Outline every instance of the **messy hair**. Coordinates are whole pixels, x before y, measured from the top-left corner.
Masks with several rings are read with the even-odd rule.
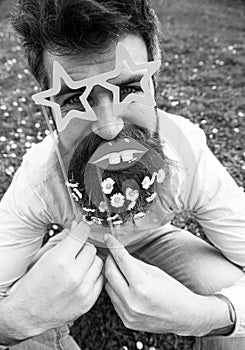
[[[133,34],[140,35],[145,42],[148,54],[148,60],[159,59],[160,55],[158,41],[159,27],[157,18],[154,11],[150,6],[148,0],[17,0],[16,6],[12,14],[12,25],[20,37],[29,66],[30,70],[43,89],[49,88],[46,73],[44,68],[43,53],[46,50],[57,55],[72,55],[82,53],[85,49],[86,52],[97,53],[103,52],[119,41],[119,39],[129,34]]]

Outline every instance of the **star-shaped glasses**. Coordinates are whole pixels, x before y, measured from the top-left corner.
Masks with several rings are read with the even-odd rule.
[[[159,60],[147,62],[140,64],[136,64],[123,44],[119,43],[117,46],[116,57],[116,64],[114,70],[81,80],[75,81],[70,77],[62,66],[55,60],[53,64],[53,77],[52,88],[38,93],[32,96],[33,100],[38,104],[49,107],[53,109],[55,119],[58,131],[60,132],[65,129],[68,124],[73,118],[77,118],[90,121],[97,121],[96,111],[89,105],[88,98],[94,86],[100,86],[112,92],[113,114],[118,115],[123,112],[128,105],[133,102],[137,102],[154,108],[156,104],[151,88],[151,79],[152,77],[160,67],[161,61]],[[123,62],[125,62],[131,71],[138,74],[142,72],[142,76],[140,83],[142,90],[142,94],[132,93],[129,94],[120,102],[120,87],[109,82],[109,80],[113,79],[119,76],[123,68]],[[60,93],[61,87],[61,79],[63,79],[65,83],[70,89],[75,90],[85,88],[79,99],[84,108],[84,110],[71,109],[65,116],[62,116],[60,105],[51,98]]]

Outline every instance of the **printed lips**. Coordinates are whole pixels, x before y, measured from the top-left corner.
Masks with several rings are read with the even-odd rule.
[[[98,147],[98,148],[92,156],[88,163],[98,166],[103,169],[112,170],[116,170],[125,169],[135,164],[135,162],[139,161],[142,156],[149,150],[135,140],[131,138],[124,138],[118,141],[113,141],[107,142]]]

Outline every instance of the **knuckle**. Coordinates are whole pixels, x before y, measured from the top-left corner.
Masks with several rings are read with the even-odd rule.
[[[124,316],[123,320],[122,321],[125,327],[129,329],[133,328],[132,327],[131,323],[131,319],[127,316]]]
[[[143,287],[142,289],[138,283],[134,285],[133,288],[133,293],[137,296],[142,295],[143,291]]]
[[[142,283],[139,281],[136,282],[138,283],[135,283],[133,287],[135,294],[140,295],[145,295],[147,294],[147,290],[146,290],[147,288],[145,284],[146,283]]]
[[[70,271],[69,274],[69,282],[70,286],[76,287],[78,286],[80,282],[80,278],[78,276],[75,272]]]
[[[130,329],[133,330],[138,328],[134,326],[137,324],[137,318],[133,315],[130,313],[127,314],[123,316],[123,320],[122,321],[125,327]]]
[[[79,291],[79,296],[80,296],[82,300],[86,300],[88,299],[90,294],[89,292],[89,288],[86,286],[82,286]]]
[[[127,324],[130,324],[132,319],[130,312],[126,312],[124,316],[124,320],[125,320]]]
[[[67,257],[58,257],[55,261],[56,270],[58,274],[65,275],[69,276],[70,274],[70,266],[69,261]]]
[[[68,261],[66,260],[68,260],[67,257],[63,256],[57,256],[56,259],[56,264],[57,266],[62,268],[66,268],[67,266]]]
[[[144,285],[138,292],[140,293],[141,297],[142,298],[146,301],[149,300],[150,296],[149,298],[150,293],[149,295],[149,290],[147,286]]]
[[[134,303],[130,303],[132,304],[128,305],[129,313],[130,317],[134,316],[133,317],[137,316],[139,312],[138,313],[138,308],[136,304]]]
[[[136,306],[131,310],[131,314],[133,318],[133,320],[139,319],[137,318],[141,317],[142,313],[142,309],[141,311],[140,308],[137,306]]]
[[[140,310],[139,305],[136,298],[132,296],[131,297],[127,297],[125,300],[125,304],[126,308],[128,317],[129,315],[129,320],[131,320],[135,319],[136,316],[140,314]]]

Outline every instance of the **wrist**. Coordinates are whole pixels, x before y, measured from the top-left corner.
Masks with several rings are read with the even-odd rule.
[[[28,322],[26,317],[27,313],[22,310],[21,305],[15,303],[15,298],[10,295],[2,300],[1,301],[1,314],[5,315],[5,317],[0,319],[3,323],[3,328],[7,338],[11,340],[7,343],[11,346],[41,333],[42,332],[37,332],[33,329],[32,325]]]
[[[234,327],[234,323],[231,319],[230,310],[227,303],[223,299],[215,295],[209,296],[203,296],[197,295],[195,308],[197,317],[193,318],[192,331],[192,335],[196,336],[213,335],[220,335],[225,334],[226,328],[228,334]],[[219,334],[219,330],[222,331]]]
[[[9,346],[11,346],[15,345],[19,343],[27,338],[16,323],[15,322],[15,315],[14,311],[9,303],[9,297],[6,297],[0,300],[0,345],[1,343],[0,349],[8,349]]]

